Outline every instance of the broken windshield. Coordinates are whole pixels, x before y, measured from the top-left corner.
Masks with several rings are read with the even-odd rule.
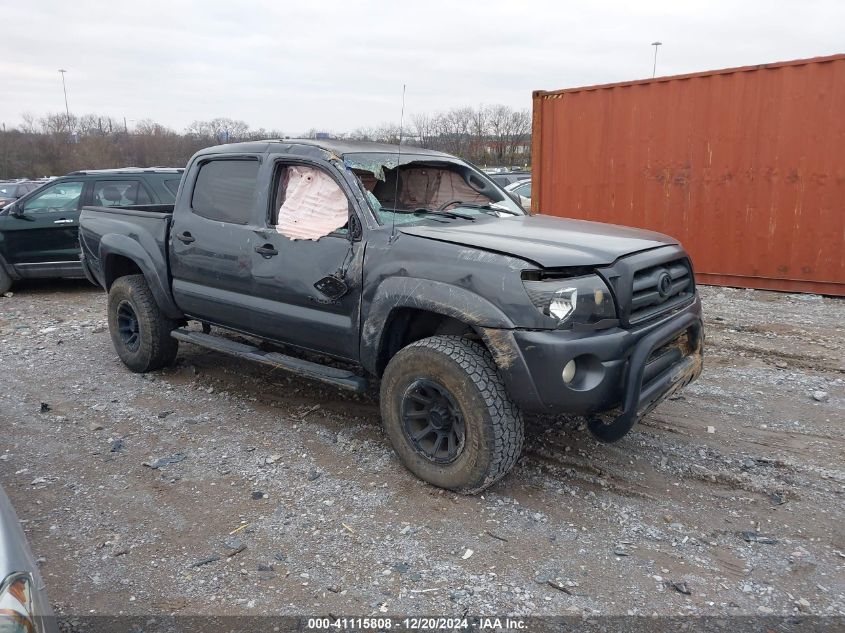
[[[444,157],[404,154],[400,157],[394,153],[356,153],[344,155],[344,163],[357,177],[378,220],[383,223],[410,224],[426,220],[455,221],[473,220],[482,215],[501,217],[512,215],[525,215],[525,211],[500,188],[480,172],[465,163]]]

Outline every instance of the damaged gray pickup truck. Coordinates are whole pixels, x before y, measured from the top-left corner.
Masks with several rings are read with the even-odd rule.
[[[523,413],[588,415],[590,431],[602,441],[616,441],[660,401],[695,379],[701,371],[703,338],[700,303],[689,258],[678,242],[664,235],[622,227],[527,213],[481,171],[452,156],[416,148],[339,141],[279,140],[217,146],[200,151],[189,161],[174,205],[121,208],[84,207],[80,223],[83,268],[90,279],[107,290],[110,333],[118,355],[131,370],[145,373],[173,362],[180,341],[264,363],[358,392],[379,381],[383,425],[403,465],[425,481],[458,492],[479,492],[505,475],[519,458],[523,441]],[[225,336],[222,330],[249,336]]]

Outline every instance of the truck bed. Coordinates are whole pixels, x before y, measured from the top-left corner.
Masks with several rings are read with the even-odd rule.
[[[91,280],[107,290],[111,280],[106,279],[104,263],[107,257],[129,257],[141,266],[145,274],[152,274],[161,284],[161,291],[168,287],[167,259],[168,239],[173,209],[173,205],[158,204],[123,207],[107,207],[89,206],[83,207],[80,217],[80,228],[79,235],[83,268]]]

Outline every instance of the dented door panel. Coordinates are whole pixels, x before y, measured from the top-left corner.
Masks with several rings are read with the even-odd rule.
[[[271,247],[279,254],[268,256],[253,251],[251,271],[253,296],[249,313],[252,331],[258,335],[347,359],[356,359],[357,353],[359,303],[361,292],[363,245],[338,236],[324,237],[316,241],[306,240],[292,240],[277,233],[271,228],[256,233],[256,240]],[[347,292],[333,301],[313,286],[322,279],[334,275],[345,280]]]

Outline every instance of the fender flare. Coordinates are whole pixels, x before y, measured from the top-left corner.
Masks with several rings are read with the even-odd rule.
[[[113,282],[111,267],[115,257],[124,257],[134,262],[140,269],[159,307],[167,317],[176,319],[185,317],[174,303],[169,291],[169,285],[166,280],[162,278],[155,263],[149,253],[144,249],[140,243],[127,236],[115,233],[111,233],[102,237],[99,247],[99,256],[103,272],[103,284],[107,292]]]
[[[472,327],[486,340],[487,328],[511,329],[515,326],[502,310],[483,297],[465,288],[442,282],[410,277],[393,277],[384,280],[379,286],[370,303],[361,331],[360,363],[369,372],[376,373],[379,355],[385,342],[385,327],[393,311],[400,308],[410,308],[428,311],[454,318]]]

